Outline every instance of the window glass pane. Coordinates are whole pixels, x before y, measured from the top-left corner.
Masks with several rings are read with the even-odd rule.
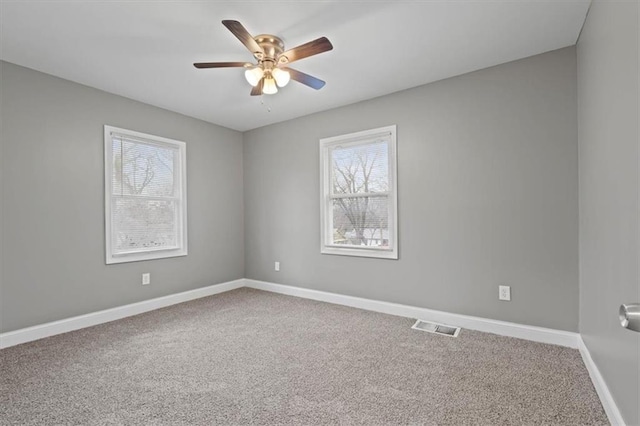
[[[176,205],[175,201],[135,199],[121,199],[116,198],[113,202],[113,210],[114,238],[113,245],[115,253],[120,253],[139,250],[168,248],[177,246],[176,217]]]
[[[113,138],[113,194],[152,196],[160,197],[165,196],[175,196],[178,182],[174,181],[174,168],[178,158],[178,150],[171,148],[132,142]]]
[[[122,165],[121,156],[121,140],[113,137],[112,142],[112,161],[111,165],[112,173],[112,194],[122,194],[122,188],[121,163]]]
[[[333,228],[330,240],[332,244],[346,245],[351,246],[389,247],[389,200],[387,196],[370,196],[366,197],[339,198],[331,200],[332,206],[331,212],[332,216]]]
[[[331,189],[333,194],[367,193],[384,192],[389,191],[388,163],[388,141],[384,140],[354,146],[336,147],[330,150],[331,166]]]

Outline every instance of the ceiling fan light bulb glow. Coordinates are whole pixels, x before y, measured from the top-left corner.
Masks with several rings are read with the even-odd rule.
[[[258,85],[264,74],[264,71],[259,67],[253,67],[255,68],[247,69],[245,72],[245,77],[249,84],[250,84],[254,87]]]
[[[265,94],[274,94],[278,91],[275,80],[272,78],[266,78],[264,79],[263,92]]]
[[[284,87],[287,85],[290,80],[290,76],[289,72],[286,71],[278,68],[275,68],[272,72],[272,74],[276,82],[279,87]]]

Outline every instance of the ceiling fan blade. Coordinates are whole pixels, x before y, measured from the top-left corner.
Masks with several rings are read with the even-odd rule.
[[[201,69],[210,68],[214,68],[237,67],[244,67],[251,64],[249,64],[245,62],[209,62],[205,63],[194,63],[193,65],[197,68]]]
[[[247,48],[252,54],[260,53],[264,53],[263,49],[261,48],[247,30],[243,26],[240,22],[233,20],[223,20],[222,24],[238,38]]]
[[[262,95],[263,86],[264,82],[264,78],[262,78],[256,86],[252,88],[250,95],[253,96],[257,96]]]
[[[289,63],[311,56],[334,49],[331,43],[326,37],[321,37],[317,39],[293,48],[286,51],[281,54],[278,59],[280,63]]]
[[[325,86],[326,82],[310,75],[304,73],[291,68],[281,68],[286,71],[290,73],[290,78],[314,89],[318,90]]]

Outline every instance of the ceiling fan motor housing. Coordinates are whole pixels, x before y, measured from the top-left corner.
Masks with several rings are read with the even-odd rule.
[[[284,50],[284,44],[282,40],[278,37],[273,35],[267,34],[262,34],[254,37],[254,39],[258,45],[262,48],[264,53],[258,52],[254,53],[254,56],[260,61],[264,61],[271,62],[275,64],[278,57]]]

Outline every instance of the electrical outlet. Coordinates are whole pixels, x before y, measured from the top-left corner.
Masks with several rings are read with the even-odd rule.
[[[280,262],[276,261],[274,267],[275,271],[280,271]]]
[[[150,273],[143,273],[142,276],[142,285],[149,285],[150,283]]]
[[[500,285],[499,288],[499,300],[510,301],[511,299],[510,290],[510,286],[506,286]]]

